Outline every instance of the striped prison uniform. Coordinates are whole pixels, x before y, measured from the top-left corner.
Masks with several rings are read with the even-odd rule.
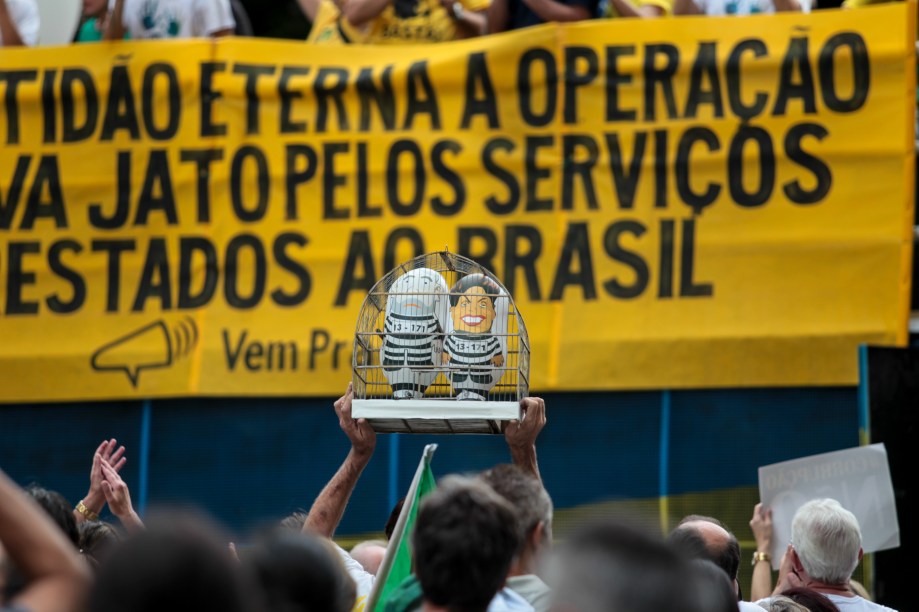
[[[384,338],[382,346],[382,365],[393,390],[416,390],[423,393],[436,377],[437,372],[433,369],[435,348],[441,328],[433,313],[425,315],[413,316],[389,313],[384,320]],[[423,369],[412,371],[416,366]]]
[[[444,346],[444,350],[450,357],[450,370],[448,375],[455,392],[470,391],[482,396],[486,396],[496,382],[499,373],[492,362],[493,358],[502,354],[502,348],[497,337],[489,334],[465,334],[456,332],[447,336]]]

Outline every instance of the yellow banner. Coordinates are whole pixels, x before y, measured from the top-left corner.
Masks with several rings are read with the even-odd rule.
[[[907,334],[914,169],[915,3],[907,2],[860,10],[739,18],[690,18],[582,23],[427,47],[331,49],[281,41],[235,40],[80,45],[63,49],[3,50],[0,63],[0,402],[201,395],[333,395],[342,391],[350,377],[351,349],[359,305],[374,282],[392,267],[420,253],[446,249],[472,257],[496,273],[514,296],[530,332],[533,391],[853,384],[857,381],[856,348],[860,343],[905,344]]]

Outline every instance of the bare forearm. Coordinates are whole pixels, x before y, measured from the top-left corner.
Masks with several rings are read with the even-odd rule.
[[[797,0],[774,0],[774,7],[777,12],[798,12],[802,11],[801,6]]]
[[[517,467],[541,480],[537,463],[536,446],[536,440],[547,422],[545,401],[538,397],[527,397],[520,402],[520,418],[509,421],[505,428],[505,437],[513,462]]]
[[[756,545],[751,584],[751,601],[757,601],[769,596],[772,591],[771,553],[773,533],[772,510],[761,502],[755,505],[752,518],[749,523]],[[788,559],[783,559],[784,563]]]
[[[522,470],[541,481],[541,477],[539,472],[535,444],[528,447],[512,447],[510,448],[513,463]]]
[[[124,4],[124,0],[117,0],[108,21],[105,32],[104,39],[109,41],[114,40],[123,40],[126,34],[126,29],[123,22]]]
[[[575,6],[563,4],[554,0],[524,0],[527,5],[545,22],[570,22],[586,20],[591,18],[590,12],[584,6]]]
[[[756,601],[768,597],[772,594],[772,572],[770,562],[764,561],[760,561],[754,565],[752,575],[750,597],[750,601]]]
[[[487,19],[485,12],[480,12],[466,11],[461,18],[456,20],[456,24],[458,29],[462,34],[464,38],[469,38],[482,36],[486,33]]]
[[[499,33],[507,30],[509,23],[509,12],[507,4],[507,0],[494,0],[490,5],[487,12],[487,33]],[[444,354],[446,359],[446,352]]]
[[[360,455],[352,449],[341,466],[316,499],[311,508],[303,527],[303,532],[316,534],[324,537],[331,538],[340,522],[351,495],[363,470],[369,462],[371,455]]]
[[[298,0],[298,4],[311,23],[314,22],[317,14],[320,0]]]
[[[696,3],[692,0],[674,0],[674,15],[696,15],[701,14],[701,11]]]
[[[83,505],[91,512],[95,513],[96,515],[100,514],[105,505],[105,500],[104,495],[90,490],[82,500]],[[88,520],[88,518],[74,508],[73,514],[78,524]]]
[[[126,532],[130,534],[139,532],[144,529],[144,524],[140,518],[133,509],[129,512],[118,516],[118,518]]]
[[[71,544],[38,506],[0,471],[0,541],[11,559],[30,581],[25,590],[15,601],[38,612],[55,612],[76,609],[86,583],[86,571]]]

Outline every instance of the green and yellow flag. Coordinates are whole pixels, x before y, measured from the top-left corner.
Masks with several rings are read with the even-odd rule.
[[[433,454],[437,447],[436,443],[425,446],[424,450],[401,511],[371,592],[365,610],[376,612],[383,612],[388,596],[412,573],[412,553],[409,537],[412,532],[420,503],[423,497],[435,489],[436,483],[430,465]]]

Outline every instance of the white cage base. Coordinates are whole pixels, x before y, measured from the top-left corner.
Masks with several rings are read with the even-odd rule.
[[[393,399],[363,400],[354,399],[352,403],[352,418],[366,418],[376,432],[385,433],[478,434],[501,434],[507,421],[519,419],[521,415],[519,401],[471,401],[423,399],[397,400]]]

